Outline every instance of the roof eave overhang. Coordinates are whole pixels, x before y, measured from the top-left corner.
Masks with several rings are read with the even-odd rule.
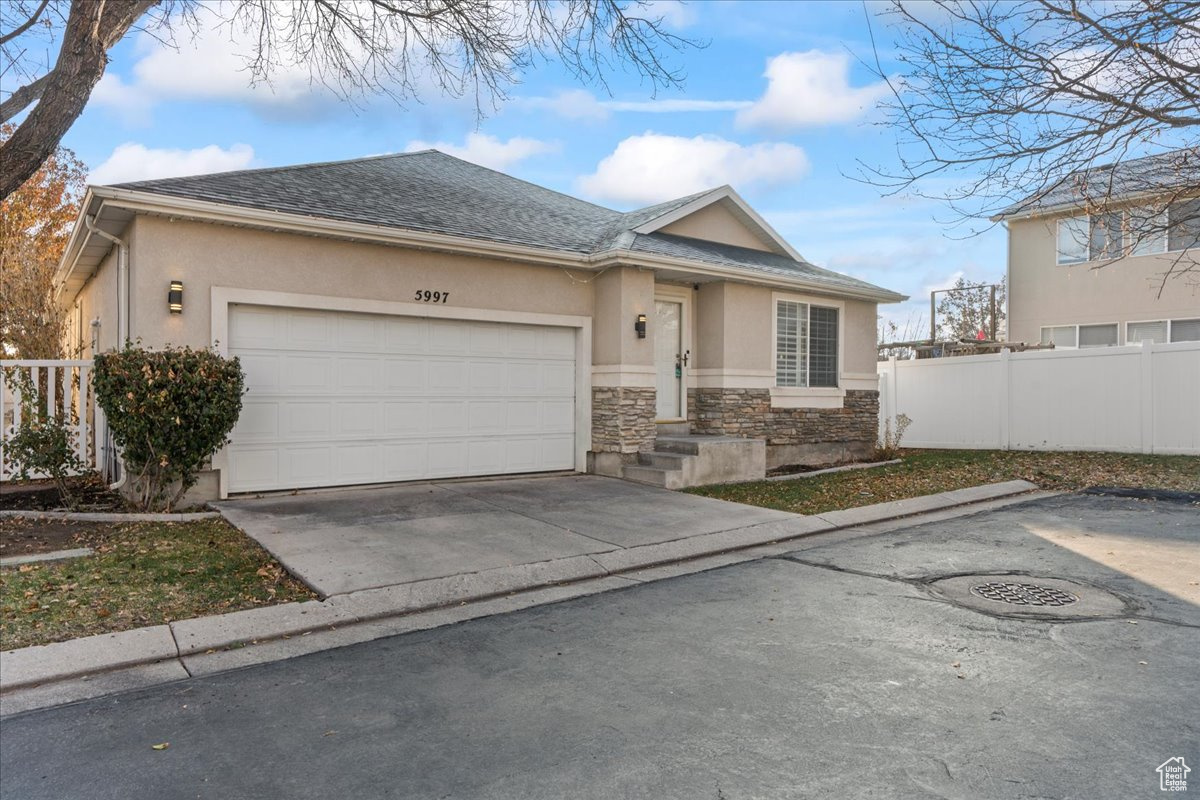
[[[1075,201],[1039,206],[1013,212],[1000,212],[988,218],[993,222],[1019,220],[1055,216],[1074,211],[1086,211],[1085,204]],[[1155,198],[1161,198],[1172,194],[1170,190],[1157,190],[1153,191],[1135,192],[1124,194],[1119,194],[1109,199],[1110,203],[1120,206],[1128,205]],[[1173,195],[1174,199],[1190,197],[1195,190],[1182,189],[1178,193]]]
[[[898,302],[908,299],[904,295],[880,289],[871,290],[838,286],[817,281],[764,274],[752,270],[705,263],[693,260],[656,256],[620,249],[591,254],[374,225],[329,219],[109,187],[90,187],[55,280],[62,287],[80,267],[80,256],[89,240],[95,236],[85,223],[85,216],[101,217],[105,208],[208,222],[399,246],[539,264],[598,270],[620,265],[673,270],[710,278],[720,278],[761,285],[801,289],[880,302]]]

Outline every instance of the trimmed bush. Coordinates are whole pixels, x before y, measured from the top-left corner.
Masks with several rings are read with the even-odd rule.
[[[174,348],[152,351],[127,343],[123,351],[96,356],[93,380],[97,403],[104,411],[114,440],[119,447],[140,508],[151,510],[170,510],[196,482],[206,460],[229,441],[228,437],[240,415],[245,379],[238,358],[227,359],[212,351]]]

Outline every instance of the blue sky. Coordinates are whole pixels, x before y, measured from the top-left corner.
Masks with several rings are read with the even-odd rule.
[[[859,61],[873,58],[863,3],[856,3],[718,1],[656,4],[675,33],[710,42],[706,49],[686,51],[672,61],[688,75],[684,88],[654,95],[634,74],[610,73],[608,94],[602,87],[579,85],[557,64],[541,65],[526,74],[499,108],[478,121],[473,101],[444,98],[431,91],[403,109],[386,99],[368,99],[356,109],[309,85],[306,72],[283,70],[269,86],[250,86],[238,56],[247,49],[216,30],[181,45],[177,53],[145,35],[135,35],[115,48],[108,72],[64,143],[89,165],[96,183],[350,158],[431,146],[608,207],[629,209],[729,182],[810,261],[912,295],[907,304],[881,307],[881,313],[903,326],[927,324],[928,292],[964,276],[973,283],[997,281],[1004,273],[1005,237],[1000,228],[966,239],[947,208],[927,199],[884,196],[879,188],[854,180],[860,161],[886,168],[895,161],[895,139],[874,105],[886,90]],[[889,27],[873,18],[885,71],[897,68],[888,58]]]

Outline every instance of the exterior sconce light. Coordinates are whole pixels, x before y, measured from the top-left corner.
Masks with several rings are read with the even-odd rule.
[[[646,326],[647,318],[645,314],[639,314],[636,319],[635,326],[635,330],[639,339],[646,339]]]
[[[178,280],[172,280],[168,294],[168,306],[171,314],[181,314],[183,310],[183,283]]]

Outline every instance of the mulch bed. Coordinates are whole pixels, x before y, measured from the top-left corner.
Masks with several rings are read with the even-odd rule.
[[[13,482],[7,481],[0,485],[0,510],[18,510],[47,511],[68,510],[98,512],[121,512],[130,510],[128,503],[119,494],[108,489],[107,485],[97,476],[86,476],[69,480],[76,505],[70,510],[52,481],[46,480]]]

